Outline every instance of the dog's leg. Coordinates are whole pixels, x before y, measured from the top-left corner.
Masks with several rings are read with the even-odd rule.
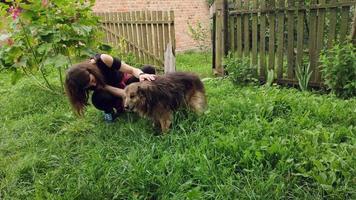
[[[166,112],[160,116],[160,117],[159,121],[161,126],[161,130],[163,134],[167,133],[169,129],[172,122],[172,117],[173,119],[172,113],[169,111]]]
[[[190,98],[188,101],[188,104],[191,110],[192,109],[195,113],[199,114],[202,114],[206,108],[207,107],[206,102],[206,98],[204,93],[199,91],[196,91]]]

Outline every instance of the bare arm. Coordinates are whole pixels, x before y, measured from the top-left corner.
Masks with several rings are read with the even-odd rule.
[[[142,72],[143,71],[139,69],[131,66],[123,62],[121,65],[120,71],[125,72],[131,74],[137,78],[141,81],[147,80],[150,81],[155,80],[155,75],[151,74],[146,74]]]
[[[139,69],[131,66],[123,62],[122,62],[120,67],[119,70],[120,71],[126,73],[131,74],[137,78],[141,81],[145,80],[152,81],[150,80],[155,80],[155,76],[151,74],[146,74],[142,72],[143,71]],[[107,54],[101,54],[100,57],[100,59],[104,62],[106,66],[111,67],[113,67],[112,66],[114,62],[114,58],[111,56]]]

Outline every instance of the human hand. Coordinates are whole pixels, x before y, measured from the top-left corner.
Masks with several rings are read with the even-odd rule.
[[[143,73],[139,75],[139,80],[140,82],[146,80],[151,81],[155,80],[155,75],[153,74],[149,74]]]

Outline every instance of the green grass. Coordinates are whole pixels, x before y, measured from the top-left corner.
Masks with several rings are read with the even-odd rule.
[[[198,53],[196,52],[189,52],[182,54],[178,54],[176,60],[176,67],[178,71],[186,71],[193,72],[199,74],[201,78],[210,77],[212,76],[211,56],[211,52]]]
[[[130,113],[122,115],[115,123],[110,124],[104,123],[102,114],[90,106],[84,118],[78,119],[74,117],[65,97],[50,94],[38,88],[27,79],[23,79],[15,86],[10,85],[9,73],[0,73],[0,199],[207,199],[355,199],[356,133],[356,99],[341,100],[329,95],[318,95],[307,92],[300,92],[294,89],[254,87],[236,87],[226,80],[214,79],[205,81],[209,105],[208,111],[202,116],[198,117],[190,113],[178,112],[175,116],[173,127],[169,134],[164,136],[156,136],[150,122]],[[201,55],[194,53],[178,55],[177,62],[185,70],[198,71],[204,78],[210,74],[203,69],[210,70],[210,66],[205,64]]]

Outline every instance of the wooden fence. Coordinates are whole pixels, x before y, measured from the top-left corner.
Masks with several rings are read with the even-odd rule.
[[[310,70],[312,74],[310,85],[319,87],[322,83],[321,67],[319,61],[320,52],[324,49],[332,47],[335,42],[341,42],[351,35],[352,11],[355,8],[356,0],[310,0],[310,4],[306,5],[304,0],[235,0],[229,5],[226,0],[216,0],[214,19],[213,57],[214,63],[213,67],[218,74],[224,74],[223,63],[223,58],[229,51],[234,53],[237,57],[247,57],[251,60],[251,64],[258,67],[258,72],[259,76],[262,81],[266,80],[267,69],[269,70],[273,69],[276,82],[280,83],[297,84],[296,72],[296,68],[303,65],[303,63],[310,63]]]
[[[112,12],[96,13],[96,15],[100,17],[103,31],[105,32],[105,42],[117,47],[122,46],[122,41],[124,44],[124,49],[125,53],[133,53],[140,63],[156,65],[156,66],[163,67],[164,63],[164,53],[169,42],[172,46],[172,51],[175,52],[175,39],[174,16],[174,11],[134,11],[132,12]]]

